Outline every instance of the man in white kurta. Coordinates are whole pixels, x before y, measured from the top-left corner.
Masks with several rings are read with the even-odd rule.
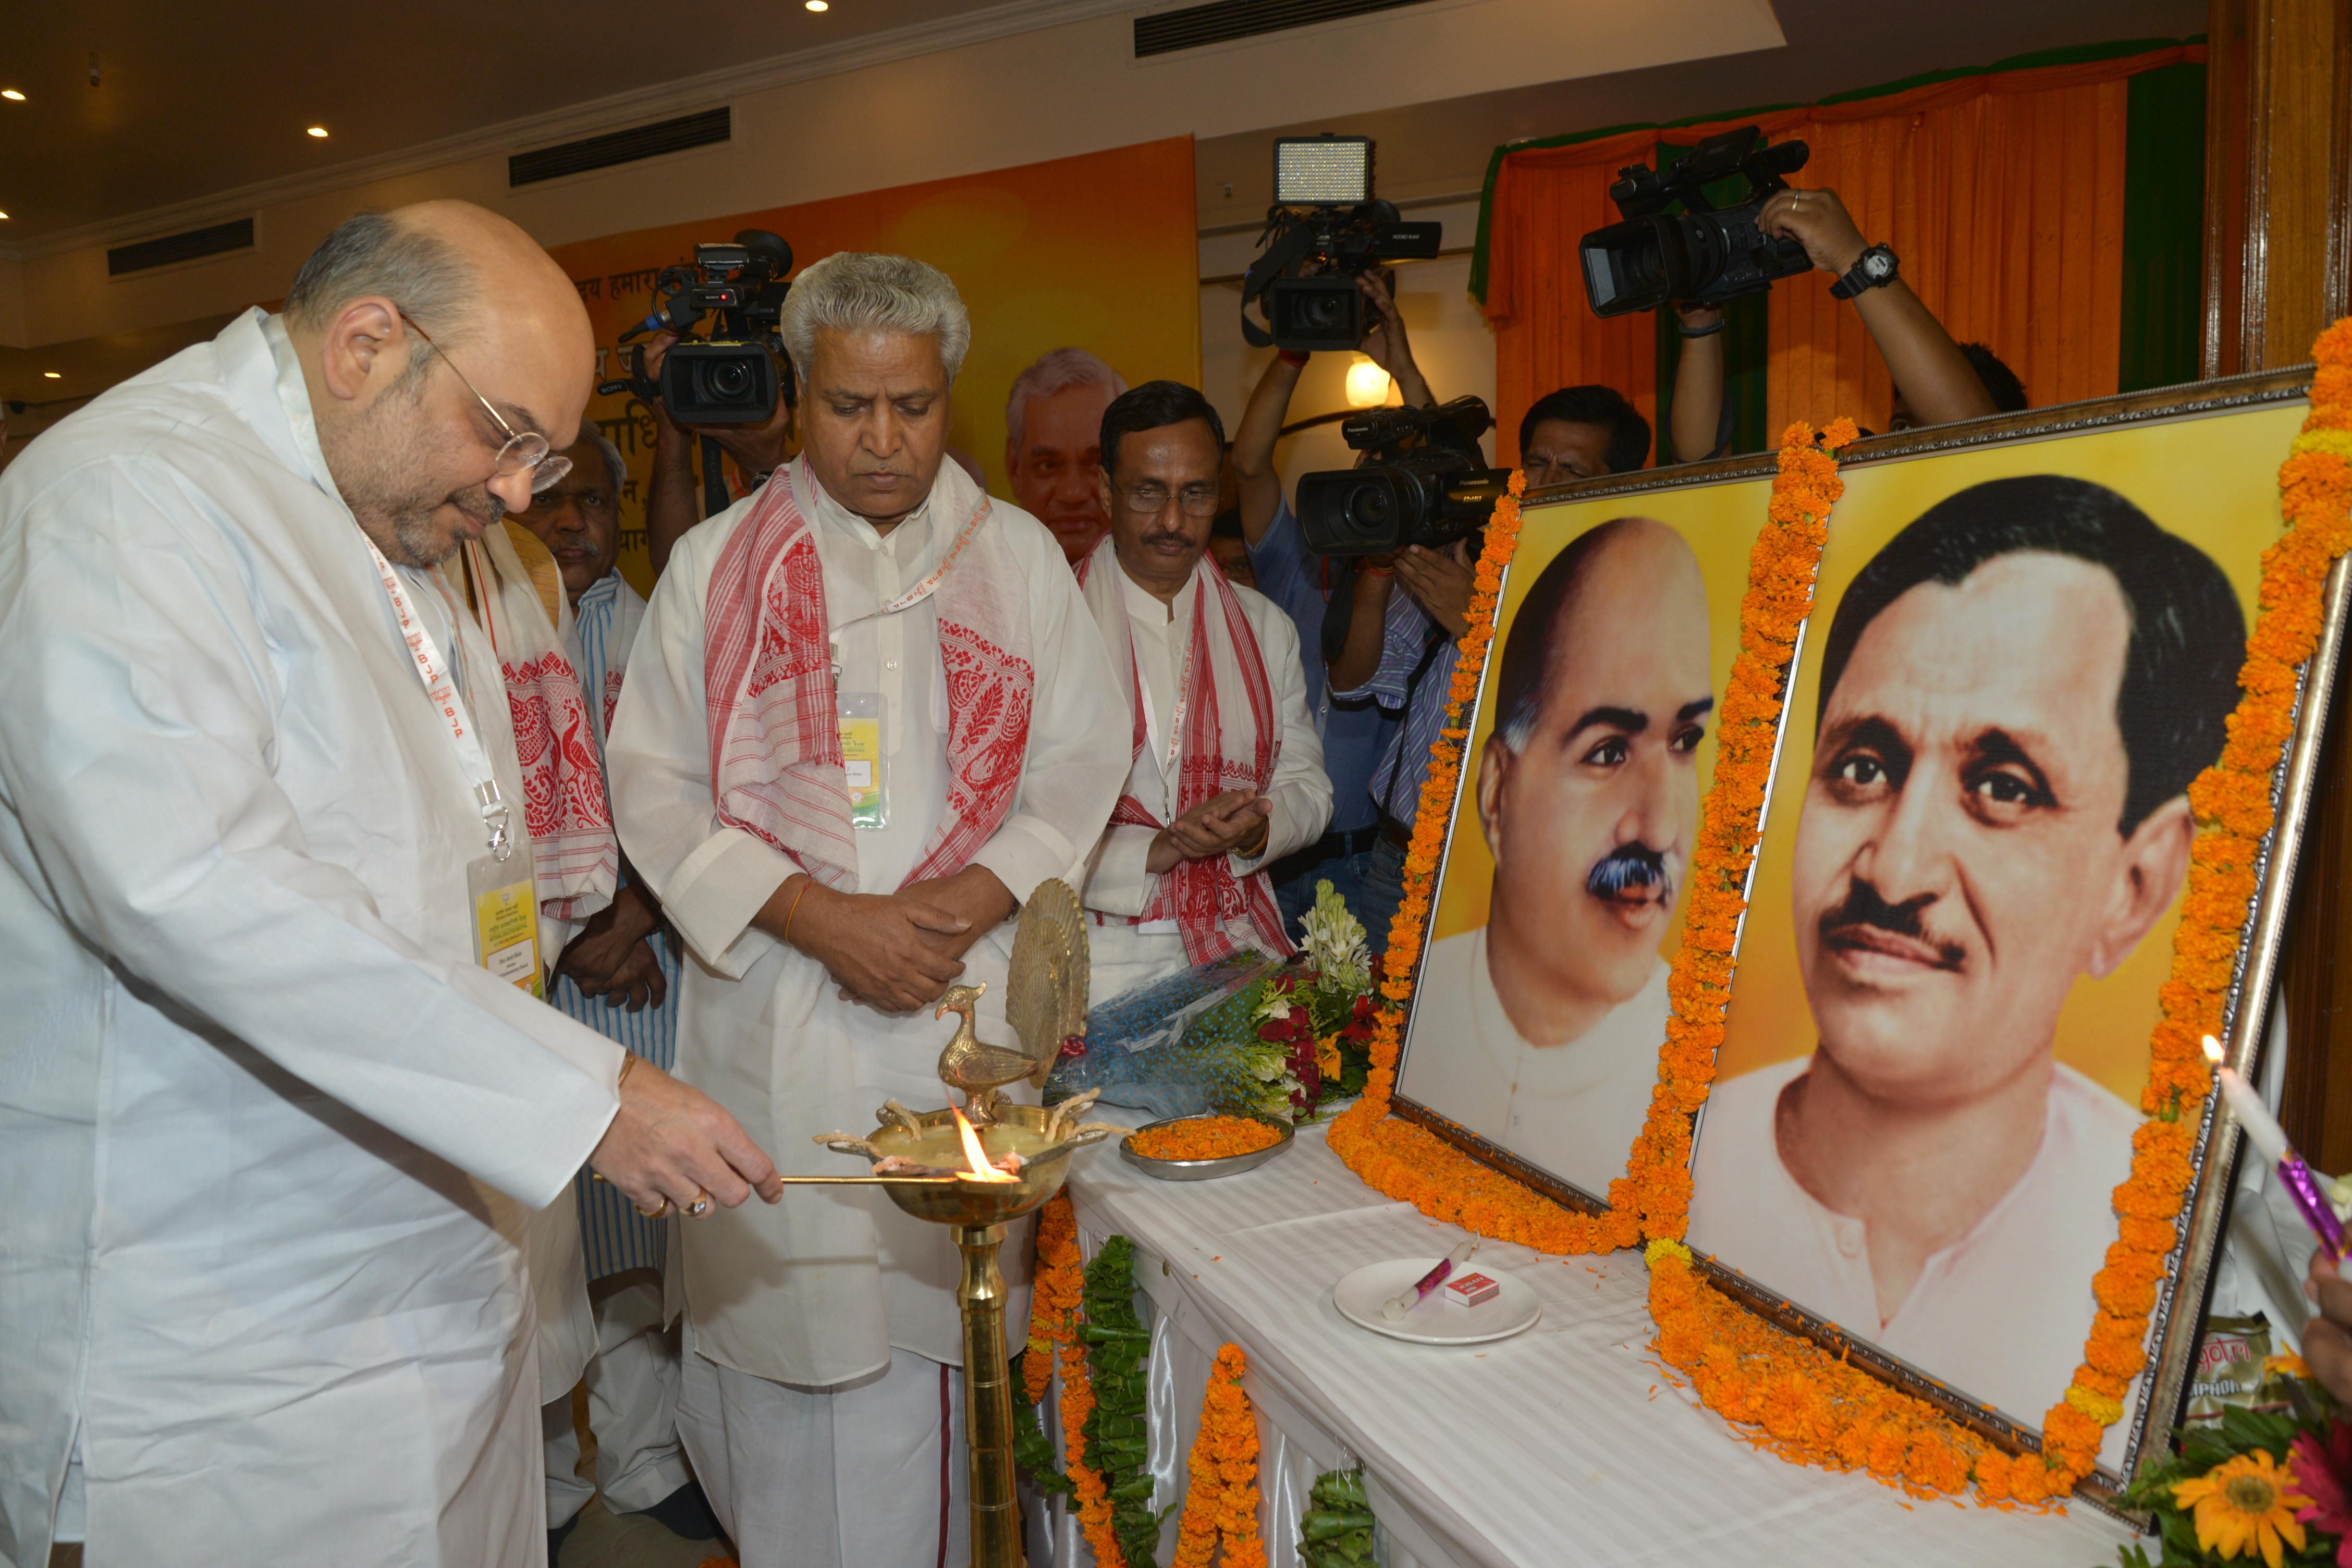
[[[675,1179],[646,1119],[696,1103],[657,1072],[618,1084],[621,1051],[478,965],[467,918],[467,864],[488,852],[478,785],[449,721],[480,715],[487,763],[505,785],[495,702],[434,704],[395,615],[388,574],[444,667],[466,665],[475,689],[496,661],[440,601],[408,542],[442,553],[530,487],[529,461],[509,472],[478,403],[429,354],[380,284],[415,284],[414,310],[462,349],[513,420],[575,419],[588,384],[588,329],[561,272],[510,224],[454,203],[347,224],[296,280],[288,323],[255,311],[61,422],[0,477],[0,1560],[46,1563],[53,1539],[85,1539],[90,1563],[297,1562],[521,1567],[543,1554],[532,1315],[519,1245],[526,1209],[561,1195],[586,1157],[648,1201]],[[476,317],[431,286],[454,271],[480,304]]]
[[[1278,958],[1291,952],[1265,867],[1320,837],[1332,807],[1319,740],[1305,703],[1305,673],[1291,618],[1259,593],[1229,583],[1206,552],[1216,503],[1224,436],[1215,409],[1194,389],[1163,380],[1126,391],[1108,405],[1103,419],[1101,489],[1111,529],[1078,566],[1085,595],[1128,700],[1130,763],[1124,791],[1093,859],[1082,899],[1090,914],[1091,997],[1098,1002],[1250,945]]]
[[[1542,567],[1503,636],[1493,700],[1498,718],[1481,755],[1475,788],[1479,821],[1495,865],[1487,923],[1433,943],[1416,990],[1400,1090],[1506,1151],[1601,1198],[1622,1173],[1649,1108],[1668,1013],[1666,964],[1661,956],[1698,824],[1697,752],[1712,709],[1706,587],[1691,548],[1674,529],[1652,520],[1626,517],[1581,533]]]
[[[931,1008],[950,980],[990,984],[979,1016],[983,1039],[1009,1040],[1002,1000],[1015,902],[1049,877],[1072,880],[1109,814],[1128,758],[1103,737],[1106,715],[1123,716],[1097,632],[1050,532],[943,462],[951,383],[970,327],[945,275],[903,258],[843,254],[816,262],[794,281],[782,328],[802,381],[804,453],[750,498],[683,537],[655,591],[624,685],[606,751],[624,847],[693,954],[682,987],[677,1068],[742,1118],[792,1173],[854,1174],[856,1165],[813,1142],[822,1132],[870,1130],[884,1099],[932,1108],[949,1100],[935,1065],[952,1031]],[[960,1563],[965,1552],[956,1253],[946,1228],[906,1217],[885,1194],[797,1188],[773,1211],[730,1214],[686,1231],[681,1280],[689,1331],[677,1421],[690,1458],[748,1567]],[[1027,1307],[1018,1231],[1001,1254],[1013,1286],[1006,1337],[1017,1344]]]

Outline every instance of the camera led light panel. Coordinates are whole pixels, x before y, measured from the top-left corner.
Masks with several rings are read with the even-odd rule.
[[[1282,205],[1347,205],[1372,198],[1373,142],[1368,137],[1326,136],[1275,140],[1275,201]]]

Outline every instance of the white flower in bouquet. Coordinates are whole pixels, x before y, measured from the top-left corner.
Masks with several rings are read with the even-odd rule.
[[[1320,988],[1341,992],[1360,992],[1370,985],[1370,965],[1366,930],[1328,880],[1318,880],[1315,905],[1302,919],[1306,948],[1319,975]]]

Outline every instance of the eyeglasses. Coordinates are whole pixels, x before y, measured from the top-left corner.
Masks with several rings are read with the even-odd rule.
[[[420,326],[403,312],[400,318],[435,352],[475,397],[507,438],[494,458],[495,473],[503,477],[531,470],[531,487],[534,496],[553,486],[572,470],[572,459],[561,455],[551,455],[547,437],[537,432],[517,432]]]
[[[1209,484],[1192,484],[1172,492],[1163,485],[1154,481],[1144,481],[1135,485],[1122,488],[1120,492],[1131,509],[1145,515],[1157,515],[1166,508],[1172,495],[1184,513],[1196,517],[1212,515],[1217,510],[1219,487]]]

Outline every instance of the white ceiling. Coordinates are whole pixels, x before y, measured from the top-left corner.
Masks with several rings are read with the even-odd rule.
[[[819,51],[879,33],[1035,7],[989,0],[837,0],[821,16],[791,0],[714,5],[594,0],[517,5],[468,1],[235,0],[233,6],[162,0],[11,0],[0,26],[0,87],[24,91],[26,102],[0,101],[0,244],[20,246],[46,236],[266,181],[293,177],[755,60]],[[304,133],[314,123],[331,131],[325,141]],[[94,53],[100,84],[89,84]]]

